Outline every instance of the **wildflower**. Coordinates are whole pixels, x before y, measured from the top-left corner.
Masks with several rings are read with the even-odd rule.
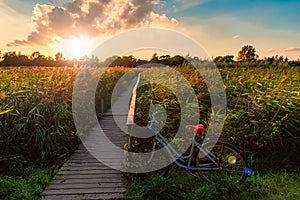
[[[1,92],[3,93],[0,93],[0,100],[5,98],[6,97],[6,93],[5,92]]]

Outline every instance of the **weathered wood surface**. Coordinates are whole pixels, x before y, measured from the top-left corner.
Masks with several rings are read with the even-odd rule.
[[[44,192],[43,200],[57,200],[106,199],[122,199],[126,190],[126,182],[122,173],[103,164],[93,157],[82,143],[78,149],[61,168],[57,175],[53,179],[51,183]],[[100,125],[106,136],[117,146],[122,148],[129,138],[117,125],[115,121],[124,122],[120,125],[127,129],[126,124],[128,115],[129,105],[124,103],[132,93],[132,90],[136,82],[136,78],[129,88],[121,94],[115,103],[118,113],[113,113],[111,109],[106,112],[103,118],[100,122]],[[118,156],[113,156],[110,152],[109,162],[110,166],[119,165],[120,160],[117,160]],[[97,133],[98,129],[93,129],[88,137],[86,142],[93,143],[93,138],[98,136]]]
[[[99,199],[122,198],[126,189],[126,184],[122,173],[103,164],[96,159],[87,151],[85,147],[81,144],[79,148],[61,168],[57,175],[53,179],[51,184],[45,189],[45,196],[41,199],[49,200],[64,199],[68,200],[91,199]],[[116,145],[124,145],[128,137],[121,131],[117,132],[112,128],[113,133],[110,136],[111,141],[118,141]],[[120,162],[118,161],[110,160],[112,167],[115,162]],[[112,116],[105,116],[105,118],[112,118]],[[109,135],[109,128],[107,132]]]

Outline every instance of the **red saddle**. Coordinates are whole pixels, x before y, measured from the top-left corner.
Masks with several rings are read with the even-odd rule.
[[[203,124],[199,124],[197,125],[187,125],[186,128],[190,130],[195,134],[202,134],[205,130],[205,128]]]

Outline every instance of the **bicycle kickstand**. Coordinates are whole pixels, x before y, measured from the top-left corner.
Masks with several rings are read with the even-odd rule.
[[[190,170],[186,169],[187,172],[194,177],[195,182],[198,182],[200,180],[198,176],[192,172]]]

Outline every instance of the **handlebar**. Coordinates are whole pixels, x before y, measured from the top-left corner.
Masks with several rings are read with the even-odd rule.
[[[157,119],[156,120],[156,115],[162,114],[166,114],[166,112],[164,111],[155,111],[157,112],[152,112],[154,113],[150,114],[150,118],[151,120],[149,122],[148,128],[154,131],[155,132],[157,132],[159,129],[160,125]]]
[[[157,112],[153,112],[150,116],[150,118],[156,120],[156,115],[162,114],[166,114],[166,112],[164,111],[155,111]]]

